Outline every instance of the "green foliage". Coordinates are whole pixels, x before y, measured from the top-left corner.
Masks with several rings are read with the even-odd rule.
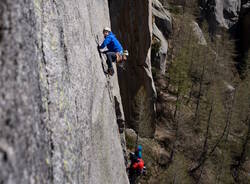
[[[184,11],[183,10],[182,8],[175,5],[170,4],[169,8],[167,9],[173,14],[177,14],[175,15],[180,14]]]
[[[153,42],[151,46],[151,49],[152,53],[158,53],[160,49],[161,45],[161,43],[157,38],[153,37],[153,41],[151,42]]]
[[[136,144],[136,140],[131,136],[127,134],[126,135],[126,147],[130,150],[134,150]]]
[[[169,71],[170,75],[170,83],[174,86],[178,86],[181,93],[184,94],[186,93],[191,84],[190,78],[188,76],[188,72],[189,60],[187,59],[188,55],[188,54],[187,50],[182,50],[182,51],[173,62]]]
[[[177,120],[167,119],[166,123],[169,131],[176,131],[176,139],[169,144],[173,145],[174,158],[166,171],[159,172],[157,182],[160,183],[237,183],[236,172],[239,176],[240,183],[247,183],[246,173],[247,163],[249,166],[250,144],[250,139],[246,144],[248,128],[247,118],[249,118],[250,108],[250,56],[247,61],[247,68],[244,79],[240,79],[235,68],[235,55],[234,40],[231,40],[228,33],[223,30],[212,40],[208,32],[208,26],[205,21],[201,26],[202,30],[207,42],[206,46],[199,45],[197,38],[194,34],[191,22],[195,19],[194,15],[198,12],[196,6],[186,5],[184,13],[179,11],[181,8],[176,6],[177,1],[171,1],[170,9],[174,14],[174,32],[171,37],[169,55],[172,55],[172,59],[166,75],[169,84],[167,92],[177,96],[177,101],[174,108],[169,102],[166,106],[175,115],[174,111],[178,111]],[[200,164],[204,157],[205,159],[201,166],[190,175],[190,168]],[[157,44],[151,47],[156,52],[159,47]],[[164,121],[168,116],[158,118]],[[213,110],[211,114],[209,113],[211,106]],[[154,70],[154,77],[158,70]],[[146,102],[138,103],[142,105]],[[161,168],[158,170],[165,170]]]
[[[161,43],[157,38],[153,36],[153,38],[151,48],[151,56],[152,72],[153,76],[156,76],[157,69],[156,68],[157,62],[160,62],[158,61],[159,59],[158,54],[160,50],[161,44]]]
[[[186,94],[191,85],[191,80],[189,74],[189,70],[192,60],[190,53],[190,46],[196,47],[195,46],[195,41],[194,36],[192,31],[192,27],[188,24],[183,24],[179,29],[181,37],[177,36],[179,35],[175,35],[174,34],[176,46],[175,44],[176,49],[174,54],[176,55],[171,65],[169,70],[170,80],[170,84],[177,87],[181,95],[182,95]],[[183,16],[185,17],[183,21],[187,21],[189,22],[191,18],[190,16]]]
[[[246,136],[246,126],[243,122],[246,118],[249,112],[250,102],[250,88],[249,77],[240,82],[238,77],[234,71],[234,60],[235,54],[234,41],[230,40],[228,34],[222,31],[220,35],[211,43],[206,24],[202,25],[203,32],[207,40],[207,46],[203,46],[199,45],[191,27],[187,22],[191,22],[193,17],[189,15],[185,15],[177,18],[182,20],[177,27],[178,32],[173,37],[175,45],[173,53],[174,57],[168,72],[170,77],[170,86],[178,91],[181,97],[177,103],[179,114],[185,114],[186,96],[190,96],[189,102],[189,106],[197,118],[194,125],[190,126],[191,131],[196,132],[196,138],[201,140],[199,145],[195,145],[204,153],[199,157],[208,157],[201,168],[204,168],[204,173],[201,173],[200,180],[204,182],[203,174],[211,178],[210,182],[227,183],[233,183],[234,179],[231,172],[231,166],[235,161],[234,159],[240,155],[242,151],[241,147],[242,141]],[[183,129],[183,125],[191,120],[184,117],[180,117],[179,131],[184,134],[188,131]],[[209,128],[207,135],[206,133],[208,120],[209,110],[212,105],[213,111]],[[168,170],[169,173],[175,173],[173,168],[178,166],[178,162],[173,162]],[[179,168],[179,172],[186,173],[185,168]],[[202,141],[207,140],[207,145],[204,149]],[[217,171],[210,174],[207,173],[210,171]],[[188,156],[183,159],[188,161]],[[175,174],[170,174],[171,179]],[[234,95],[236,87],[236,95]],[[199,174],[200,170],[195,174]],[[181,153],[177,152],[178,156]]]
[[[176,15],[185,13],[192,14],[197,14],[197,13],[199,9],[198,4],[196,0],[168,0],[168,6],[169,4],[168,8],[171,13]]]

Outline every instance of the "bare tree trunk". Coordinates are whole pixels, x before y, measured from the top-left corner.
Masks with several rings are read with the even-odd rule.
[[[178,106],[180,98],[180,80],[178,83],[177,96],[177,98],[175,108],[174,115],[174,119],[176,122],[176,118],[178,110]]]
[[[170,155],[169,163],[171,163],[172,162],[174,158],[175,152],[176,143],[178,138],[179,123],[179,122],[178,118],[177,120],[175,120],[176,125],[175,126],[175,138],[172,149]]]
[[[187,100],[186,105],[190,105],[189,104],[192,98],[192,94],[194,85],[193,81],[189,92],[189,96]]]
[[[229,146],[227,145],[228,143],[228,136],[230,132],[231,121],[234,107],[235,102],[236,90],[236,88],[233,93],[233,98],[232,96],[231,104],[228,111],[227,115],[226,120],[228,123],[228,127],[227,132],[225,138],[225,146]],[[217,176],[216,179],[216,184],[218,181],[218,183],[220,182],[221,172],[222,171],[225,159],[224,158],[224,152],[225,152],[223,149],[222,155],[223,159],[222,157],[222,161],[218,170],[219,171]]]
[[[201,99],[201,95],[203,82],[205,71],[205,66],[203,66],[202,71],[201,77],[200,79],[200,83],[199,87],[200,85],[199,90],[198,99],[196,105],[195,118],[195,122],[197,122],[197,121],[199,110],[200,103]]]
[[[241,164],[244,163],[245,158],[246,154],[246,151],[247,145],[250,140],[250,120],[248,116],[246,121],[248,121],[248,129],[246,137],[242,147],[242,152],[240,157],[239,166],[243,165]]]
[[[200,172],[198,179],[196,183],[199,184],[200,183],[203,172],[205,165],[203,165]]]
[[[191,54],[191,60],[188,72],[189,74],[190,75],[191,75],[193,67],[193,62],[194,62],[193,58],[194,54],[194,49],[193,47]],[[199,51],[198,53],[198,59],[199,57]]]
[[[206,134],[205,135],[205,139],[203,147],[203,152],[205,152],[206,153],[208,148],[207,144],[208,140],[210,125],[211,125],[211,120],[213,109],[213,103],[210,108],[209,115],[207,123]]]
[[[236,165],[232,166],[233,168],[233,172],[234,180],[237,182],[239,182],[239,171],[243,164],[244,164],[246,157],[247,148],[248,144],[250,141],[250,121],[249,116],[248,114],[246,121],[248,124],[248,128],[247,132],[246,137],[243,143],[242,148],[241,154],[240,154],[238,162]]]
[[[227,118],[226,118],[228,122],[228,130],[226,136],[226,143],[228,140],[228,136],[230,132],[231,121],[234,107],[235,102],[236,90],[236,88],[233,93],[233,96],[231,106],[229,107],[229,111],[227,115]]]
[[[183,2],[183,16],[185,14],[186,8],[186,0]]]
[[[203,146],[203,152],[201,156],[205,157],[207,153],[208,148],[207,144],[208,140],[209,132],[211,121],[212,114],[213,110],[213,103],[210,108],[209,115],[207,123],[206,133],[205,136],[205,140]],[[200,173],[197,183],[198,184],[200,183],[200,180],[202,176],[205,165],[205,160],[204,160]]]
[[[226,122],[226,124],[224,128],[223,132],[219,139],[218,139],[213,147],[209,153],[208,156],[211,156],[222,140],[228,127],[228,122]]]
[[[207,154],[208,148],[207,144],[208,140],[210,126],[211,124],[211,120],[213,109],[213,103],[210,108],[209,114],[207,122],[207,126],[205,136],[204,145],[203,143],[203,148],[200,158],[198,159],[199,161],[198,165],[191,169],[190,172],[190,173],[194,173],[196,171],[202,166],[203,166],[207,158]]]
[[[189,66],[188,73],[190,76],[191,78],[192,73],[193,63],[194,59],[193,61],[194,49],[192,49],[191,56],[191,61]],[[194,85],[193,79],[191,82],[192,82],[191,88],[189,94],[188,101],[187,99],[186,105],[188,105],[191,100],[192,96],[192,93]]]
[[[178,116],[178,106],[180,98],[180,81],[178,84],[178,88],[177,97],[175,109],[174,114],[175,131],[175,139],[173,145],[173,147],[171,151],[170,158],[170,162],[172,162],[174,157],[175,150],[175,146],[178,136],[179,123]]]

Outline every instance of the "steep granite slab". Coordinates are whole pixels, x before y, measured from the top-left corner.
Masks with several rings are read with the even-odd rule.
[[[107,1],[89,0],[61,1],[57,0],[49,1],[37,0],[27,1],[8,0],[0,3],[1,15],[0,44],[1,52],[0,57],[1,61],[0,114],[1,118],[0,131],[0,156],[1,160],[0,183],[89,183],[93,184],[128,183],[118,128],[113,95],[119,100],[119,87],[116,78],[107,80],[103,72],[96,47],[95,39],[96,33],[100,36],[103,27],[110,24],[109,19],[108,5]]]
[[[39,86],[39,79],[37,63],[37,57],[35,41],[36,39],[36,31],[34,27],[36,23],[32,1],[25,2],[17,0],[8,0],[4,1],[0,1],[0,183],[37,183],[38,180],[41,184],[52,180],[50,167],[46,164],[46,160],[50,155],[49,134],[47,130],[41,114],[41,98]]]

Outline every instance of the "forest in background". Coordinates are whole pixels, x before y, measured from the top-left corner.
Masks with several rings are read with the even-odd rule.
[[[168,37],[169,47],[166,74],[161,74],[155,66],[157,52],[159,52],[160,42],[153,38],[152,51],[152,70],[157,90],[157,126],[155,139],[139,139],[139,143],[143,144],[146,150],[144,155],[149,168],[148,175],[144,178],[143,183],[239,183],[250,183],[250,105],[250,60],[249,55],[245,58],[240,70],[237,69],[238,64],[236,61],[237,54],[235,46],[235,39],[229,34],[227,30],[222,29],[214,35],[209,34],[208,23],[204,20],[199,22],[200,14],[197,1],[178,1],[168,1],[167,9],[171,12],[173,19],[173,33]],[[199,43],[200,41],[194,33],[194,29],[192,25],[194,21],[198,21],[207,43],[205,45]],[[134,144],[132,139],[128,139],[128,147],[132,148]],[[167,162],[162,162],[162,151],[167,158]],[[137,120],[142,122],[144,117],[142,117]],[[154,153],[159,153],[159,156],[154,156]],[[158,136],[162,134],[166,134],[163,136]],[[145,102],[141,102],[142,106]]]

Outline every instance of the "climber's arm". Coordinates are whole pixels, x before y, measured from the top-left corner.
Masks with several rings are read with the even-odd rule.
[[[100,49],[104,49],[111,41],[111,38],[110,37],[106,37],[103,43],[101,44]]]

